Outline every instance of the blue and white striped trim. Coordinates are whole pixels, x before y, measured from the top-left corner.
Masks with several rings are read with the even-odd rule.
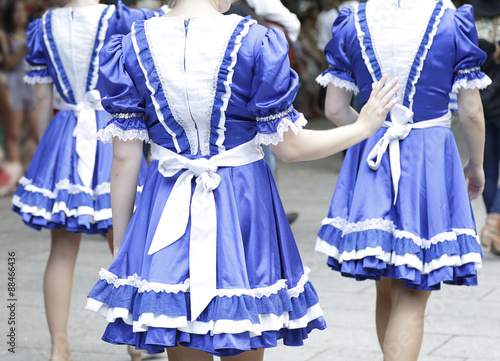
[[[105,9],[101,15],[97,31],[97,34],[90,64],[89,72],[87,82],[87,86],[86,91],[94,90],[97,84],[99,75],[99,53],[105,43],[107,30],[108,30],[109,20],[114,13],[117,8],[113,5],[108,5]]]

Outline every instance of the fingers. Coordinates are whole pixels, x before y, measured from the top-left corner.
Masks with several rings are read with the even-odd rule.
[[[391,100],[388,104],[384,106],[384,111],[388,113],[398,102],[399,99],[397,97]]]
[[[371,96],[372,96],[376,97],[384,86],[387,80],[387,75],[383,75],[381,79],[377,82],[373,88]]]
[[[383,102],[388,103],[391,98],[397,93],[400,88],[398,84],[398,79],[394,78],[382,88],[379,92],[377,96],[378,99],[382,99]]]

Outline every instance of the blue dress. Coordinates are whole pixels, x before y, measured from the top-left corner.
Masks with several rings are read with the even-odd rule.
[[[87,307],[106,317],[109,323],[102,340],[115,344],[128,344],[155,354],[179,344],[221,356],[231,356],[249,350],[276,346],[280,338],[287,345],[301,345],[312,329],[326,327],[316,293],[308,278],[308,271],[303,265],[269,168],[263,158],[260,144],[278,144],[285,131],[299,131],[307,122],[292,106],[299,84],[297,74],[290,68],[287,41],[281,32],[258,25],[253,20],[235,15],[221,16],[219,21],[212,18],[157,18],[136,22],[130,35],[113,37],[101,53],[101,72],[109,95],[102,104],[113,115],[110,124],[99,135],[105,140],[119,134],[142,137],[148,135],[153,145],[153,159],[138,207],[129,224],[116,259],[90,292]]]
[[[19,214],[27,225],[39,230],[43,228],[52,229],[65,228],[69,231],[87,233],[106,233],[112,226],[110,199],[110,180],[112,160],[112,147],[108,144],[97,144],[96,132],[109,122],[109,114],[103,110],[100,104],[102,85],[98,73],[98,53],[110,35],[128,33],[134,21],[151,17],[153,13],[148,10],[129,10],[121,1],[116,5],[98,5],[79,8],[61,8],[47,11],[42,18],[31,22],[27,33],[29,52],[27,59],[32,68],[24,80],[29,83],[54,84],[56,89],[54,107],[60,110],[50,122],[43,136],[25,176],[21,180],[13,199],[13,210]],[[142,169],[141,183],[147,171],[145,162]]]
[[[398,77],[401,88],[398,95],[399,103],[389,115],[387,124],[367,140],[349,149],[345,158],[332,200],[329,212],[320,229],[316,249],[328,255],[328,265],[343,275],[361,280],[385,277],[404,280],[405,286],[425,290],[439,289],[441,282],[458,285],[476,285],[482,255],[461,162],[450,126],[451,118],[448,112],[449,92],[457,93],[461,89],[485,88],[491,81],[479,69],[486,56],[478,47],[472,6],[464,6],[457,10],[445,9],[441,1],[428,0],[420,1],[375,0],[360,4],[357,12],[343,10],[332,28],[333,38],[324,50],[330,66],[317,80],[324,85],[331,84],[359,94],[363,105],[368,99],[374,82],[386,74],[391,78]],[[386,153],[379,152],[382,145],[389,148]]]

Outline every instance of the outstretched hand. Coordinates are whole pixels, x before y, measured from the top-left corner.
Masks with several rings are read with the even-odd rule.
[[[471,201],[476,199],[480,196],[484,189],[485,177],[483,168],[479,166],[473,165],[469,162],[467,162],[464,167],[464,173],[465,177],[468,182],[467,187],[468,185],[468,191],[469,197]]]
[[[389,111],[397,104],[398,99],[394,97],[400,88],[398,84],[398,79],[396,78],[387,83],[387,76],[385,75],[375,84],[368,101],[361,110],[357,123],[365,129],[371,136],[381,127],[385,120]]]

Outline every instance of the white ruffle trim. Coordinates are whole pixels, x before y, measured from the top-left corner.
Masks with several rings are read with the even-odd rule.
[[[450,241],[456,241],[458,235],[467,235],[475,238],[479,244],[480,242],[475,230],[471,229],[454,229],[450,232],[445,232],[438,234],[430,239],[421,238],[407,231],[401,230],[397,230],[393,222],[389,220],[385,220],[381,218],[371,219],[355,223],[349,223],[347,220],[340,217],[334,218],[326,218],[322,221],[322,225],[330,225],[342,231],[342,235],[344,236],[351,233],[369,230],[381,230],[390,233],[396,238],[406,238],[410,239],[418,246],[424,249],[429,249],[431,246],[441,242]]]
[[[465,78],[460,79],[454,82],[452,90],[452,93],[458,93],[459,90],[463,88],[464,89],[484,89],[492,83],[491,79],[487,76],[485,75],[483,78],[479,79],[469,80]]]
[[[58,202],[54,203],[51,210],[27,205],[21,202],[21,200],[16,194],[12,200],[13,205],[19,208],[22,213],[30,214],[34,217],[40,217],[48,221],[51,221],[54,214],[64,212],[67,218],[73,217],[88,216],[90,224],[94,224],[104,220],[111,219],[112,215],[111,208],[102,209],[97,211],[91,207],[85,206],[69,209],[65,202]]]
[[[330,73],[324,73],[326,74],[321,74],[316,78],[316,82],[320,84],[322,87],[326,87],[330,84],[331,84],[337,87],[346,89],[346,91],[352,91],[356,96],[359,92],[359,88],[355,83],[342,79],[341,79]]]
[[[183,284],[172,284],[172,285],[153,282],[149,282],[145,280],[141,280],[137,273],[125,279],[121,279],[116,275],[102,268],[99,274],[101,280],[105,280],[108,284],[112,284],[116,288],[127,285],[137,288],[139,293],[153,291],[157,293],[164,292],[170,293],[189,292],[190,282],[188,278]],[[248,295],[257,298],[268,297],[283,289],[287,289],[286,280],[282,279],[273,285],[268,287],[249,289],[223,289],[217,290],[216,296],[221,297],[228,297]],[[310,271],[308,268],[304,268],[304,273],[296,286],[287,290],[289,297],[294,298],[298,297],[304,290],[305,285],[309,280],[308,276]]]
[[[121,308],[110,308],[101,302],[89,298],[85,308],[95,312],[105,317],[108,322],[113,322],[119,318],[123,319],[126,324],[133,325],[133,332],[146,332],[149,327],[164,328],[175,328],[182,332],[204,335],[207,334],[213,335],[218,334],[238,334],[244,332],[249,332],[251,337],[259,336],[266,331],[277,331],[283,328],[290,329],[299,329],[307,327],[308,323],[322,316],[323,312],[318,304],[309,308],[307,314],[300,319],[290,320],[288,312],[284,312],[280,317],[274,314],[265,314],[259,315],[259,323],[255,324],[248,320],[227,320],[223,319],[219,320],[206,322],[196,321],[188,321],[186,316],[178,316],[158,315],[151,313],[144,313],[140,315],[138,321],[133,321],[132,315],[127,309]]]
[[[46,197],[52,199],[56,199],[59,192],[63,190],[67,190],[69,194],[73,194],[84,193],[88,194],[92,196],[94,200],[99,196],[110,193],[110,182],[105,182],[98,185],[93,189],[86,187],[82,185],[74,184],[70,183],[69,179],[64,179],[59,181],[55,186],[53,191],[48,189],[40,188],[32,184],[32,180],[27,179],[26,177],[22,177],[19,181],[19,184],[27,191],[35,193],[42,193]]]
[[[97,134],[97,138],[103,142],[111,144],[114,137],[116,137],[123,141],[127,141],[131,140],[136,139],[143,141],[149,141],[149,137],[148,130],[143,129],[139,130],[134,129],[132,130],[124,130],[120,128],[114,124],[110,124],[105,128],[100,130]]]
[[[268,134],[257,133],[256,139],[257,143],[264,145],[277,145],[278,143],[283,141],[283,134],[290,129],[296,134],[307,124],[307,121],[303,115],[301,114],[300,118],[293,122],[288,118],[283,118],[278,125],[276,133]]]
[[[477,270],[482,267],[482,258],[480,253],[472,253],[461,255],[445,255],[426,263],[419,259],[417,255],[408,253],[402,255],[398,255],[393,252],[384,252],[381,247],[367,248],[362,250],[346,252],[341,253],[337,248],[318,237],[315,250],[335,259],[340,263],[352,260],[360,260],[366,257],[374,257],[390,265],[399,266],[407,266],[418,270],[423,274],[428,274],[443,267],[459,267],[468,263],[474,263]]]
[[[38,84],[51,84],[54,82],[53,81],[52,77],[48,76],[50,77],[33,76],[25,75],[23,79],[24,79],[24,82],[31,85]]]

